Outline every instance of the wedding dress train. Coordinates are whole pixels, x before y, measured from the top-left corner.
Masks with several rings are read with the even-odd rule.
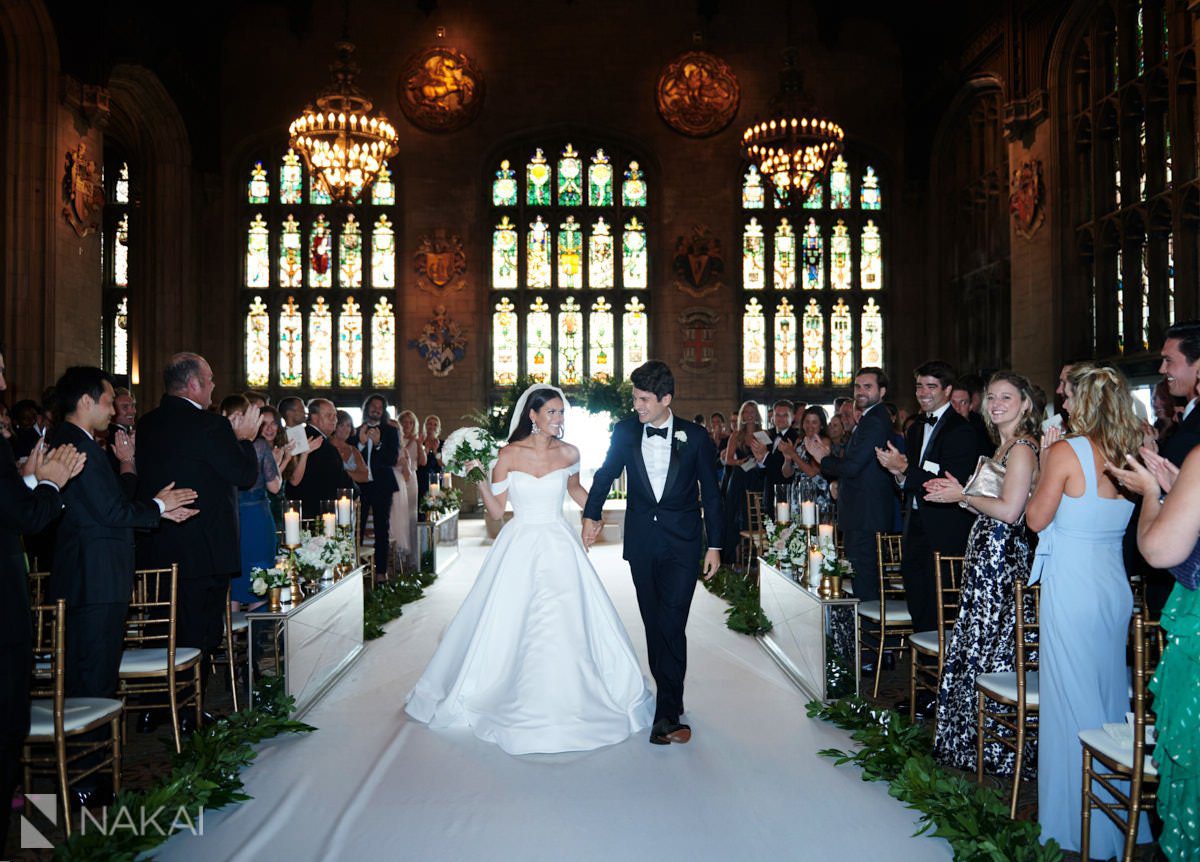
[[[413,691],[408,695],[406,710],[412,717],[433,727],[470,726],[477,736],[515,754],[588,750],[616,743],[651,725],[654,703],[627,634],[577,535],[562,513],[567,483],[578,464],[539,477],[516,471],[492,487],[498,494],[507,489],[515,517],[502,528],[470,591]]]

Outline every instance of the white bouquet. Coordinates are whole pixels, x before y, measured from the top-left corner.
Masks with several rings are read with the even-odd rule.
[[[264,569],[260,567],[253,567],[251,573],[251,591],[257,595],[265,595],[270,588],[288,586],[289,581],[286,573],[283,569],[275,567]]]
[[[295,552],[300,565],[307,570],[322,572],[327,569],[333,568],[347,561],[343,559],[344,553],[343,543],[335,538],[317,535],[307,538]]]
[[[454,475],[472,482],[481,482],[488,478],[479,466],[467,467],[473,462],[478,462],[485,468],[495,460],[501,444],[486,431],[475,426],[457,429],[449,434],[444,443],[445,463],[446,469]]]

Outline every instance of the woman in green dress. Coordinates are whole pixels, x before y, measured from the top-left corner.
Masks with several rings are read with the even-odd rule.
[[[1138,528],[1138,547],[1149,565],[1170,569],[1177,581],[1162,613],[1161,622],[1169,643],[1150,685],[1156,717],[1157,741],[1153,757],[1159,773],[1158,811],[1164,825],[1158,845],[1170,862],[1200,859],[1200,588],[1200,448],[1193,449],[1179,469],[1149,449],[1140,450],[1147,467],[1130,454],[1126,469],[1109,468],[1122,484],[1144,497]]]

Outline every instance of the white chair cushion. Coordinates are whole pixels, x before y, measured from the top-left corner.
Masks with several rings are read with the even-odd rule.
[[[887,623],[907,624],[912,621],[906,602],[900,601],[892,601],[887,604]],[[880,618],[880,601],[874,600],[860,603],[858,607],[859,614],[874,622],[878,622]]]
[[[1017,676],[1015,672],[981,674],[978,678],[975,686],[987,694],[1015,703],[1017,699]],[[1026,705],[1035,708],[1040,706],[1039,693],[1039,676],[1037,671],[1031,671],[1026,673]]]
[[[925,632],[915,633],[908,636],[909,643],[920,651],[935,655],[939,654],[938,637],[936,631],[927,631]]]
[[[1133,752],[1133,740],[1131,732],[1126,741],[1120,741],[1103,728],[1080,731],[1078,735],[1081,743],[1132,770]],[[1158,773],[1149,754],[1144,754],[1144,775],[1156,777]]]
[[[142,674],[167,671],[167,651],[165,647],[160,649],[128,649],[123,652],[120,664],[120,674]],[[175,655],[175,666],[177,670],[198,658],[201,654],[199,649],[188,647],[177,647]]]
[[[64,731],[70,733],[97,721],[113,718],[123,710],[123,701],[104,698],[66,698],[64,708]],[[53,699],[38,699],[31,702],[31,724],[29,736],[36,738],[53,738],[54,732]]]
[[[231,613],[231,628],[233,632],[245,631],[248,627],[248,623],[245,612],[239,611]]]

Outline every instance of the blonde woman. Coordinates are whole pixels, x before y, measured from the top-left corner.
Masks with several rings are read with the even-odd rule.
[[[389,533],[398,556],[406,557],[410,566],[418,566],[417,522],[419,505],[417,471],[427,464],[426,451],[417,436],[418,420],[412,410],[399,411],[397,419],[400,430],[400,449],[395,471],[398,489],[393,498]]]
[[[418,483],[420,496],[425,496],[431,484],[435,483],[440,479],[441,465],[440,461],[443,442],[441,438],[442,424],[441,418],[434,413],[425,418],[421,443],[425,450],[427,462],[425,466],[418,471]]]
[[[1105,463],[1122,463],[1126,453],[1135,452],[1142,443],[1142,430],[1125,377],[1115,369],[1082,362],[1070,370],[1070,434],[1046,448],[1037,489],[1027,508],[1027,525],[1040,534],[1031,581],[1041,580],[1040,685],[1038,801],[1043,840],[1054,838],[1064,850],[1080,851],[1081,750],[1078,732],[1124,721],[1128,705],[1125,653],[1133,602],[1122,556],[1122,541],[1134,507],[1105,470]],[[1107,817],[1092,817],[1089,854],[1094,858],[1121,857],[1124,836]],[[1139,842],[1152,840],[1144,813],[1139,830]]]
[[[748,399],[739,408],[736,428],[729,438],[722,456],[722,462],[730,476],[726,489],[725,504],[723,508],[724,532],[721,548],[722,562],[732,564],[735,560],[740,539],[739,532],[746,528],[747,510],[746,491],[762,492],[764,470],[756,466],[748,441],[762,428],[758,402]]]

